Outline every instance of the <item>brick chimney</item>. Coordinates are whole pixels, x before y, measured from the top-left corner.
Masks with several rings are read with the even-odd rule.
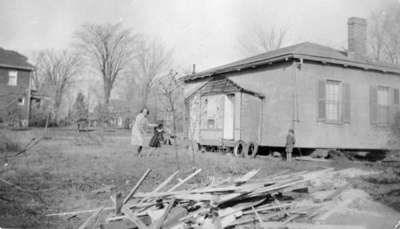
[[[366,32],[367,28],[367,24],[366,19],[362,18],[354,17],[352,17],[348,19],[348,56],[351,57],[365,57],[367,49],[366,45],[367,36]]]

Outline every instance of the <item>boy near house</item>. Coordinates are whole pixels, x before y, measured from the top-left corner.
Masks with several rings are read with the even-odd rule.
[[[292,154],[295,142],[294,130],[293,129],[289,129],[288,134],[286,138],[286,145],[285,143],[286,150],[285,148],[286,154],[286,160],[290,162],[292,158]]]

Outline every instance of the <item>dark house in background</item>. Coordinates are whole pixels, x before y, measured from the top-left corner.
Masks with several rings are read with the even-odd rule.
[[[288,129],[294,129],[296,134],[296,147],[313,149],[318,148],[333,149],[380,150],[389,148],[388,142],[392,136],[390,127],[394,120],[394,116],[399,110],[400,66],[377,62],[366,58],[366,20],[361,18],[349,18],[348,23],[348,50],[344,51],[313,43],[306,42],[275,50],[208,70],[189,75],[184,78],[186,85],[186,107],[188,123],[188,137],[202,145],[218,146],[222,144],[232,146],[248,154],[254,154],[258,146],[271,147],[283,147]]]
[[[17,128],[23,128],[28,126],[31,101],[36,97],[31,93],[34,93],[32,86],[32,78],[34,67],[30,64],[28,62],[26,57],[14,51],[0,48],[0,123]]]

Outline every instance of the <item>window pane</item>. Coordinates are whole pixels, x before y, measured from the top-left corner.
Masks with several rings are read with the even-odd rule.
[[[388,106],[389,104],[389,92],[388,88],[379,88],[377,92],[377,99],[378,105]]]
[[[327,88],[326,93],[327,93],[326,98],[329,101],[335,101],[337,102],[341,99],[339,98],[340,92],[339,94],[340,86],[339,88],[340,83],[335,81],[328,81],[327,83],[326,90]]]
[[[381,124],[387,124],[389,119],[389,88],[385,87],[379,87],[377,91],[377,122]]]
[[[326,116],[327,120],[332,121],[339,121],[341,116],[341,111],[340,107],[341,101],[341,86],[340,88],[341,83],[338,81],[327,81],[326,86]]]

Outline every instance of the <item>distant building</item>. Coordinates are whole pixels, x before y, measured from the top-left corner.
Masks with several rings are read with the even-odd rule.
[[[0,48],[0,123],[15,127],[27,127],[29,119],[31,100],[36,98],[32,93],[32,75],[35,67],[28,63],[27,58],[17,52]]]
[[[391,136],[390,126],[393,122],[395,113],[399,112],[400,66],[372,61],[366,57],[366,20],[361,18],[349,18],[348,23],[348,50],[344,51],[317,44],[306,42],[275,50],[208,70],[185,76],[186,88],[186,103],[189,137],[202,145],[214,145],[227,144],[243,150],[244,153],[254,154],[258,144],[265,147],[282,147],[285,143],[285,139],[288,129],[295,129],[296,147],[304,148],[359,149],[371,150],[388,148],[388,142]]]
[[[110,116],[108,122],[108,124],[112,127],[120,128],[124,128],[130,125],[130,120],[131,113],[128,106],[127,105],[123,100],[115,99],[111,99],[110,101],[109,108]]]

